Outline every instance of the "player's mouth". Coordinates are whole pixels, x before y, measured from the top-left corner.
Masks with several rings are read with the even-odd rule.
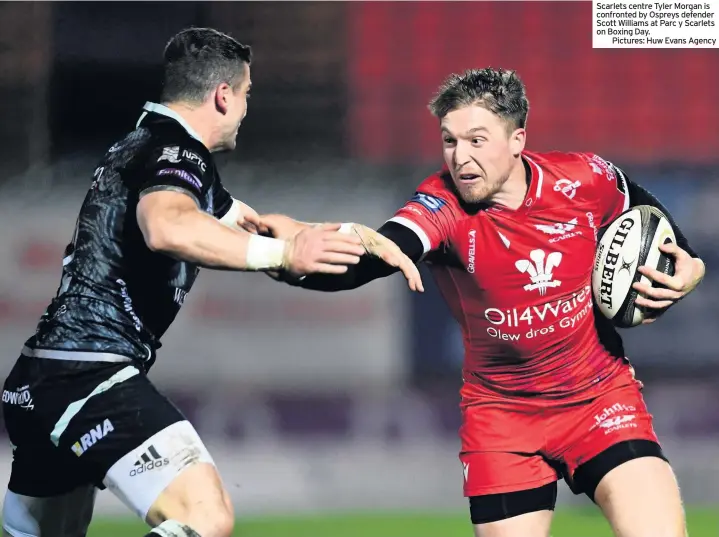
[[[465,184],[472,184],[476,182],[480,179],[480,176],[476,174],[467,173],[463,173],[458,176],[460,183]]]

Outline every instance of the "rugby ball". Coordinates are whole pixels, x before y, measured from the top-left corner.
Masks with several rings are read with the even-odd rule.
[[[634,304],[639,293],[631,287],[636,282],[641,281],[650,285],[661,286],[637,271],[638,267],[645,265],[669,275],[674,275],[674,259],[659,250],[659,245],[670,242],[676,242],[675,234],[667,217],[659,210],[653,206],[644,205],[631,208],[620,215],[607,226],[598,240],[592,276],[592,286],[594,301],[603,315],[612,321],[615,326],[622,328],[636,327],[644,320],[661,314],[663,310],[646,310]]]

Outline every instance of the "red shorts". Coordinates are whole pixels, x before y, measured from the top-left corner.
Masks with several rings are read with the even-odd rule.
[[[623,373],[620,378],[609,382],[596,397],[576,402],[501,398],[497,396],[478,397],[462,409],[463,422],[460,432],[462,447],[460,458],[465,473],[464,495],[468,497],[525,490],[539,487],[558,480],[563,475],[572,476],[577,468],[613,445],[628,440],[646,440],[658,442],[649,413],[642,397],[640,384]]]

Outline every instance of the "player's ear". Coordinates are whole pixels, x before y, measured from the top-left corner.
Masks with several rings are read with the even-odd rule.
[[[223,82],[216,89],[214,94],[215,96],[215,104],[216,108],[220,113],[225,114],[227,113],[232,92],[232,87],[228,84]]]
[[[513,131],[510,135],[509,143],[511,152],[514,157],[519,157],[524,149],[526,141],[526,133],[525,129],[520,128]]]

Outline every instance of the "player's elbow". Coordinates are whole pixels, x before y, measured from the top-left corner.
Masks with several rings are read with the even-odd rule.
[[[178,249],[176,234],[172,232],[170,223],[166,222],[151,222],[143,232],[144,240],[149,250],[160,253],[171,253]]]

